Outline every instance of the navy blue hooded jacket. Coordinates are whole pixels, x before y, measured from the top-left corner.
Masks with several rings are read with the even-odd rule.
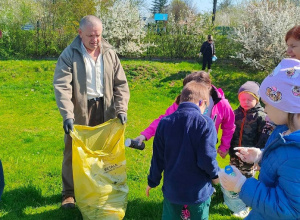
[[[218,164],[216,160],[216,151],[215,146],[217,142],[217,135],[215,127],[212,120],[208,117],[201,114],[199,107],[193,103],[186,102],[180,104],[177,110],[172,114],[161,119],[156,132],[153,144],[153,155],[151,163],[150,173],[148,177],[148,184],[151,188],[158,186],[162,177],[162,173],[164,170],[164,181],[162,190],[165,197],[172,203],[179,204],[197,204],[205,201],[213,194],[213,189],[211,180],[217,178],[217,174],[219,170]]]

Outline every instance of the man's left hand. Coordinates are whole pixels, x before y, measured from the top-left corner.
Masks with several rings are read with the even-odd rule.
[[[127,121],[127,115],[123,113],[119,113],[121,114],[118,114],[118,118],[119,118],[121,123],[124,125]]]

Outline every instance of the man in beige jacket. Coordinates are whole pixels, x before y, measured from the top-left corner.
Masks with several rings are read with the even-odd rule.
[[[62,207],[67,208],[71,208],[75,207],[74,187],[72,169],[72,140],[68,132],[73,129],[73,124],[95,126],[113,118],[118,117],[122,124],[126,123],[129,97],[129,89],[126,77],[117,54],[112,50],[112,46],[102,38],[102,23],[100,19],[92,15],[87,15],[80,20],[79,34],[74,40],[62,53],[58,59],[53,82],[57,105],[63,118],[63,126],[65,133],[65,147],[62,168],[62,181],[63,185],[62,196]]]

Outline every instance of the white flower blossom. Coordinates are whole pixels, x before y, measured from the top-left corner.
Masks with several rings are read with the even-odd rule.
[[[299,8],[289,1],[284,2],[276,0],[277,1],[259,1],[251,2],[243,8],[243,12],[238,20],[238,24],[231,37],[232,40],[242,45],[242,49],[236,52],[235,58],[241,59],[244,63],[249,65],[258,69],[267,69],[275,67],[285,55],[286,46],[285,37],[287,31],[295,25],[299,24],[300,17]]]
[[[148,44],[143,43],[143,39],[146,35],[146,32],[144,28],[145,25],[139,14],[138,7],[130,2],[130,0],[122,0],[120,1],[116,1],[114,5],[108,9],[108,12],[102,18],[104,28],[103,33],[104,38],[108,40],[115,48],[117,53],[124,56],[138,56],[144,52],[147,48]]]

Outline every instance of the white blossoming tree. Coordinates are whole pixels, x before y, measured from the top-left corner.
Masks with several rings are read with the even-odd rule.
[[[104,28],[103,33],[104,38],[108,40],[110,44],[114,46],[118,54],[125,56],[137,56],[143,53],[146,49],[148,45],[141,42],[146,35],[144,28],[144,23],[140,17],[138,7],[130,2],[129,0],[119,0],[121,1],[116,1],[114,5],[108,9],[107,13],[105,13],[102,17],[103,24]]]
[[[236,28],[234,28],[234,34],[230,36],[232,40],[242,45],[242,49],[236,52],[235,58],[241,59],[246,64],[258,69],[267,69],[272,68],[277,65],[282,58],[284,58],[286,49],[285,34],[290,28],[299,23],[300,18],[299,7],[289,1],[283,1],[276,0],[272,1],[252,1],[241,9],[243,12],[239,20]]]

